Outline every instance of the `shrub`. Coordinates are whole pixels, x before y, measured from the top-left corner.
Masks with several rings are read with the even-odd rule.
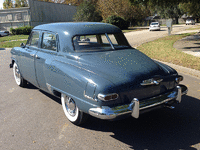
[[[31,26],[26,26],[24,27],[19,27],[15,29],[11,28],[10,31],[13,35],[28,35],[32,32],[30,31],[34,28]]]
[[[129,25],[129,23],[122,18],[118,16],[114,15],[113,15],[111,16],[110,16],[106,19],[106,23],[109,23],[118,27],[121,29],[127,29]]]

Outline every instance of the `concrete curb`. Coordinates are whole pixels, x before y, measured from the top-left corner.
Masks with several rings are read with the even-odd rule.
[[[173,68],[180,73],[182,73],[196,77],[200,79],[200,71],[193,69],[181,66],[170,63],[164,62],[157,60],[155,61],[158,61],[167,65]]]

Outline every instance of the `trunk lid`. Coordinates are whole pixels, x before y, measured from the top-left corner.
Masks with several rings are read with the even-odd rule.
[[[166,92],[170,89],[170,81],[174,84],[174,80],[170,78],[169,72],[163,70],[160,66],[147,56],[135,49],[124,49],[126,50],[121,50],[102,52],[95,52],[81,55],[79,61],[80,65],[84,68],[91,71],[108,80],[115,84],[115,85],[119,91],[121,98],[125,101],[130,102],[133,98],[137,98],[141,100],[150,97]],[[142,81],[157,77],[157,79],[163,79],[159,85],[155,85],[141,86]]]

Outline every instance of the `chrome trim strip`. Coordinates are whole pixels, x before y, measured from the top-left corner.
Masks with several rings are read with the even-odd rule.
[[[157,80],[153,78],[151,79],[143,80],[142,84],[141,82],[140,85],[144,86],[149,85],[155,85],[153,84],[158,85],[160,85],[158,84],[164,80],[162,79],[157,79]]]
[[[85,94],[86,93],[85,89],[83,94],[84,96],[85,97],[91,100],[96,101],[98,100],[93,97],[91,97]]]
[[[53,94],[52,90],[52,86],[48,83],[46,83],[47,88],[50,93]]]

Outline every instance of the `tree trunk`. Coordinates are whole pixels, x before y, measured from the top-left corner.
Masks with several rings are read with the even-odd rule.
[[[175,24],[176,24],[180,23],[178,21],[178,17],[176,17],[175,20]]]

